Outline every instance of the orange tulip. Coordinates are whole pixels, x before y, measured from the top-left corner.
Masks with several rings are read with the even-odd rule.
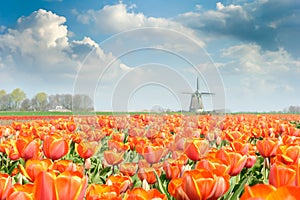
[[[163,146],[158,146],[148,145],[150,146],[145,146],[143,150],[143,153],[142,154],[145,160],[147,160],[147,162],[151,164],[158,163],[161,159],[163,155],[164,151],[164,150]]]
[[[120,193],[126,192],[127,189],[131,187],[132,187],[133,184],[131,178],[129,176],[117,175],[112,175],[107,178],[106,183],[108,185],[113,185],[119,188]]]
[[[117,187],[112,185],[98,184],[90,184],[87,189],[86,194],[86,200],[121,200],[121,198],[119,194],[120,193],[118,188]]]
[[[249,154],[248,153],[248,151],[250,147],[250,144],[240,140],[239,142],[239,140],[235,140],[235,141],[230,142],[230,146],[231,146],[234,152],[237,152],[243,155]]]
[[[278,151],[277,149],[277,154],[276,156],[278,160],[279,161],[283,163],[288,165],[292,165],[298,163],[300,155],[300,146],[298,145],[285,145],[283,146],[279,146]]]
[[[125,143],[122,140],[122,142],[114,140],[110,140],[106,143],[108,143],[108,148],[111,150],[122,151],[126,151],[130,149],[130,148],[129,144]]]
[[[119,168],[120,172],[124,175],[130,176],[134,176],[136,174],[138,167],[137,163],[121,163]]]
[[[198,138],[194,139],[189,139],[185,142],[184,149],[185,154],[192,160],[195,161],[197,161],[204,157],[205,157],[208,152],[210,148],[209,143],[206,139]]]
[[[186,193],[185,192],[182,187],[182,178],[175,178],[171,180],[168,185],[168,191],[172,197],[173,196],[176,200],[190,200]]]
[[[178,178],[180,176],[182,167],[183,165],[177,161],[175,161],[177,160],[173,161],[168,160],[164,162],[164,164],[163,168],[166,174],[166,178],[169,180],[170,180],[174,178]]]
[[[75,146],[77,146],[76,151],[77,149],[77,152],[81,158],[86,159],[92,157],[98,149],[99,148],[99,144],[98,142],[94,142],[82,141],[77,145]]]
[[[133,190],[129,191],[127,191],[124,197],[124,200],[148,200],[149,198],[147,191],[143,190],[145,189],[139,188],[134,188]]]
[[[58,199],[62,199],[67,200],[67,199],[71,200],[75,199],[79,200],[83,200],[87,186],[88,182],[88,178],[82,174],[78,172],[64,172],[59,175],[56,178],[54,183],[55,183],[56,194],[58,198]]]
[[[31,159],[38,159],[40,156],[40,140],[38,139],[34,139],[31,137],[19,137],[16,142],[16,146],[21,157],[26,160]]]
[[[269,200],[278,200],[287,199],[296,200],[300,199],[300,187],[292,186],[283,186],[278,188],[277,189],[277,190],[272,192],[268,195],[266,199]]]
[[[44,155],[48,158],[53,159],[51,160],[56,160],[61,158],[67,154],[69,150],[69,145],[66,139],[58,135],[46,135],[44,139],[43,145],[43,149]]]
[[[177,199],[187,200],[198,199],[217,199],[226,193],[230,187],[229,180],[230,177],[228,175],[224,176],[217,176],[209,170],[205,169],[198,169],[194,170],[191,170],[184,173],[182,178],[176,178],[171,180],[168,186],[168,190],[171,195]]]
[[[262,140],[257,141],[256,146],[259,152],[264,158],[269,157],[274,157],[276,154],[277,149],[279,146],[280,145],[278,140],[273,139],[269,138],[265,138]]]
[[[153,188],[154,189],[149,189],[151,190],[147,191],[148,195],[148,199],[154,199],[163,200],[167,200],[167,198],[165,194],[160,193],[157,189]]]
[[[0,173],[0,198],[1,200],[5,200],[7,197],[9,191],[12,186],[12,181],[11,177],[7,174],[4,174]]]
[[[33,182],[34,182],[35,178],[39,175],[39,173],[43,171],[47,171],[52,164],[52,161],[48,159],[40,160],[33,160],[29,159],[31,160],[27,160],[25,164],[25,168],[20,164],[18,165],[21,173],[29,180]]]
[[[182,187],[185,192],[190,199],[207,199],[211,197],[212,195],[215,182],[213,175],[210,171],[202,169],[198,170],[196,170],[186,171],[184,175],[183,176],[182,183]]]
[[[57,200],[55,189],[54,181],[55,175],[54,173],[46,172],[47,171],[43,171],[39,173],[35,180],[34,185],[33,194],[34,192],[34,199],[39,200]]]
[[[69,121],[66,125],[66,126],[68,130],[68,131],[73,132],[76,130],[76,126],[75,122]]]
[[[275,187],[271,185],[258,184],[251,187],[249,186],[245,186],[245,190],[240,199],[243,200],[252,200],[256,199],[263,200],[275,200],[290,199],[297,200],[295,199],[300,199],[300,187],[292,186],[282,186],[276,189]]]
[[[144,179],[148,182],[146,183],[152,184],[156,183],[157,179],[156,178],[155,172],[159,177],[161,175],[161,171],[158,169],[156,169],[152,167],[143,167],[138,170],[138,176],[141,181],[145,180]]]
[[[82,165],[79,165],[72,162],[74,161],[68,160],[56,160],[52,165],[50,168],[51,170],[55,170],[60,172],[61,173],[66,171],[73,172],[77,172],[75,171],[83,173],[84,171],[84,169]]]
[[[63,172],[57,176],[52,172],[48,172],[42,171],[37,177],[34,183],[34,199],[40,200],[50,199],[54,199],[58,200],[62,199],[67,200],[83,200],[84,196],[87,186],[88,182],[87,181],[87,177],[82,175],[81,173],[75,172]]]
[[[5,150],[5,151],[8,156],[10,160],[17,160],[21,158],[19,157],[21,157],[19,152],[18,152],[15,140],[8,140],[7,143]]]
[[[13,188],[10,189],[7,198],[7,200],[16,200],[14,199],[21,200],[33,200],[33,189],[34,185],[32,184],[26,184],[22,185],[17,183],[15,184],[14,184]]]
[[[223,163],[229,166],[228,174],[231,176],[235,176],[239,174],[245,166],[245,165],[247,161],[247,155],[242,155],[239,153],[233,152],[229,152],[225,150],[221,149],[216,153],[216,157],[221,160],[223,161]]]
[[[103,154],[105,159],[108,164],[113,166],[116,165],[120,164],[123,160],[123,158],[124,152],[117,152],[113,150],[105,150]]]
[[[296,171],[290,167],[278,163],[274,163],[271,167],[269,177],[269,183],[274,186],[277,187],[288,185],[291,186],[295,186]]]
[[[247,185],[246,184],[244,192],[241,197],[240,200],[255,199],[263,199],[267,198],[268,195],[272,192],[276,190],[276,188],[274,186],[270,185],[261,184],[257,184],[251,187]]]

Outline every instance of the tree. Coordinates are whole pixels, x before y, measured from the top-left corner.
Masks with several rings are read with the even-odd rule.
[[[77,111],[92,111],[93,109],[93,102],[91,98],[87,95],[81,94],[77,94],[73,96],[73,106],[72,110]]]
[[[37,93],[34,97],[31,102],[34,109],[36,110],[43,111],[41,110],[46,110],[48,103],[48,95],[44,92],[41,92]]]
[[[26,99],[22,101],[21,106],[21,110],[24,111],[29,111],[31,108],[31,102],[27,97]]]
[[[0,110],[6,110],[8,106],[8,99],[7,94],[5,90],[0,90]]]
[[[21,109],[20,108],[20,106],[22,102],[26,97],[26,96],[25,92],[20,89],[21,88],[17,88],[15,89],[11,92],[10,97],[11,101],[12,109],[17,110]]]

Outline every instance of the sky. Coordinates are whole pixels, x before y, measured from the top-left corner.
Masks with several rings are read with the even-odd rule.
[[[292,105],[300,106],[300,0],[233,0],[219,1],[191,0],[187,1],[177,0],[153,0],[149,1],[135,0],[114,1],[110,0],[31,0],[25,2],[22,0],[1,1],[0,12],[0,88],[10,92],[15,88],[21,88],[30,98],[40,91],[49,94],[88,94],[93,99],[95,110],[132,111],[160,108],[175,110],[189,110],[190,94],[196,90],[196,79],[199,78],[199,91],[210,92],[215,95],[203,95],[204,110],[225,109],[234,112],[257,112],[280,111]]]

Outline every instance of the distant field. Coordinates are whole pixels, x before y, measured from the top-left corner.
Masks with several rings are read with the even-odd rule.
[[[115,114],[119,115],[126,114],[149,114],[149,112],[109,112],[58,112],[40,111],[0,111],[0,116],[63,116],[82,115],[111,115]]]

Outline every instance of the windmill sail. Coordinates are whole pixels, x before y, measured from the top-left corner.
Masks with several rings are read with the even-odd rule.
[[[204,108],[202,99],[202,95],[210,95],[215,93],[205,92],[199,92],[199,81],[197,76],[196,88],[196,91],[193,93],[185,93],[187,94],[191,94],[191,98],[189,110],[191,112],[201,113],[204,112]]]

